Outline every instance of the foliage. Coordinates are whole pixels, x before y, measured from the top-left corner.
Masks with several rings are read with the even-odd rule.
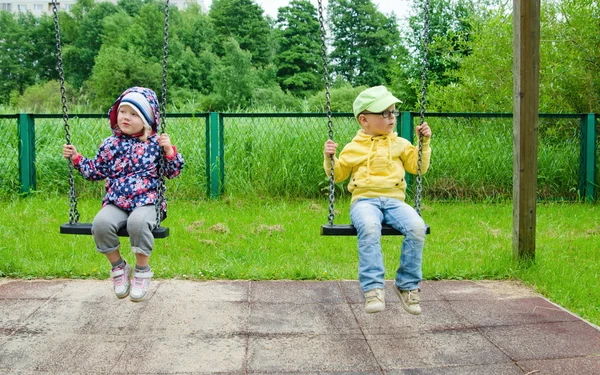
[[[307,0],[292,0],[289,6],[280,8],[278,15],[276,37],[278,48],[274,63],[277,67],[277,81],[282,88],[298,96],[304,96],[319,89],[322,81],[322,63],[320,54],[321,50],[319,23],[317,19],[316,8]]]
[[[36,112],[62,113],[62,104],[61,97],[55,93],[60,92],[60,85],[58,81],[46,81],[48,82],[27,87],[23,94],[14,98],[15,102],[12,105],[25,111],[33,113]],[[75,89],[67,83],[65,83],[65,87],[67,102],[67,108],[69,108],[76,104],[73,98],[77,97]]]
[[[332,68],[337,80],[345,81],[354,86],[366,85],[371,86],[386,84],[391,80],[388,74],[393,48],[400,41],[397,23],[394,17],[387,17],[378,11],[371,0],[331,0],[329,4],[329,16],[332,27],[333,41],[332,45],[333,49],[331,53]]]
[[[221,56],[226,53],[225,44],[229,38],[233,37],[242,49],[249,52],[252,57],[252,62],[258,67],[266,66],[272,61],[271,34],[270,25],[264,17],[262,8],[251,0],[214,0],[211,4],[209,15],[211,17],[216,33],[217,37],[213,42],[213,48],[217,55]]]
[[[474,15],[471,20],[473,32],[471,38],[472,53],[462,58],[460,69],[449,70],[444,73],[451,83],[444,85],[434,81],[429,87],[429,110],[436,111],[463,112],[512,112],[512,25],[511,18],[506,9],[501,7],[484,18]]]
[[[202,110],[225,108],[247,111],[268,108],[284,108],[297,111],[323,108],[323,87],[319,25],[316,10],[309,0],[294,0],[281,9],[276,20],[264,16],[261,7],[251,0],[215,0],[207,14],[193,4],[182,10],[171,6],[169,27],[168,102],[175,108],[187,107]],[[116,4],[104,1],[81,0],[68,12],[60,11],[59,16],[65,80],[77,93],[69,101],[69,106],[85,106],[89,110],[104,110],[124,88],[133,84],[149,86],[160,92],[162,77],[164,3],[160,0],[121,0]],[[427,63],[427,110],[450,111],[489,111],[510,112],[512,108],[512,5],[502,0],[430,0],[430,40]],[[404,102],[398,106],[403,110],[416,110],[419,106],[422,82],[423,54],[421,42],[423,0],[414,0],[409,24],[398,25],[395,13],[385,15],[378,11],[373,0],[331,0],[327,12],[327,48],[333,87],[349,93],[345,85],[355,87],[385,84]],[[600,53],[597,47],[600,43],[600,10],[594,0],[559,0],[542,3],[541,21],[540,112],[600,112]],[[58,80],[56,47],[52,16],[35,17],[28,13],[14,14],[2,11],[0,17],[0,105],[12,104],[29,108],[41,105],[25,103],[34,93],[46,90],[45,83]],[[331,100],[335,111],[349,111],[352,98]],[[229,41],[233,38],[244,55],[235,64],[231,56],[238,56]],[[234,65],[238,63],[249,76],[236,76]]]

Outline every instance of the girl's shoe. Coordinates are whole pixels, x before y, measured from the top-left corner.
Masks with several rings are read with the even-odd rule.
[[[130,264],[126,264],[122,266],[111,270],[110,275],[113,280],[114,286],[114,290],[117,298],[121,299],[126,297],[129,295],[131,287],[130,278],[131,272],[132,270]]]
[[[139,302],[146,296],[150,282],[151,277],[153,276],[153,272],[149,270],[145,272],[134,272],[131,290],[129,296],[131,301],[135,302]]]

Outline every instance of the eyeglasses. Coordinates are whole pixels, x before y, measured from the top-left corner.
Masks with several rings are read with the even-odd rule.
[[[394,115],[394,117],[398,117],[400,113],[398,110],[386,110],[382,112],[363,112],[363,114],[375,114],[380,115],[384,118],[388,118],[391,116],[389,115]]]

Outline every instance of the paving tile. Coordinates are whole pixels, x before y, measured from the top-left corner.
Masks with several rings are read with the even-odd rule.
[[[242,302],[208,302],[191,299],[183,303],[170,303],[166,300],[160,301],[154,299],[146,304],[146,308],[139,313],[139,323],[135,329],[140,333],[146,332],[150,334],[175,336],[188,334],[195,335],[238,334],[246,330],[249,313],[248,303]]]
[[[26,370],[45,371],[53,373],[70,373],[75,371],[89,374],[99,372],[109,372],[116,363],[127,344],[125,340],[115,335],[91,335],[71,334],[47,335],[28,332],[29,333],[18,333],[11,337],[2,347],[0,351],[0,369],[10,369],[10,371]]]
[[[524,375],[523,371],[516,365],[512,363],[504,363],[500,364],[467,366],[462,366],[450,367],[444,366],[433,368],[405,369],[403,370],[392,370],[386,371],[386,375]]]
[[[301,334],[361,334],[360,328],[348,304],[307,304],[303,305],[297,304],[256,303],[251,305],[250,320],[248,329],[250,333],[281,334],[290,334],[294,333]]]
[[[345,300],[337,281],[327,281],[323,282],[311,281],[300,282],[292,281],[285,281],[253,281],[250,286],[250,303],[291,303],[296,304],[319,303],[345,303]]]
[[[11,280],[7,279],[7,281],[0,283],[0,299],[48,299],[64,288],[67,283],[62,280],[35,280],[31,281],[19,280]]]
[[[380,369],[363,337],[359,335],[276,335],[272,336],[250,336],[248,351],[248,373],[255,373],[266,372],[275,373],[304,372],[376,372]]]
[[[510,359],[476,330],[459,330],[455,331],[425,332],[413,336],[393,335],[367,335],[367,340],[378,362],[384,370],[424,368],[445,366],[492,365],[507,363],[511,362]]]
[[[25,321],[41,307],[46,303],[46,300],[34,299],[5,299],[0,305],[0,330],[12,329]]]
[[[479,300],[502,299],[506,299],[530,297],[536,297],[538,295],[518,281],[481,281],[459,280],[440,280],[442,281],[428,282],[445,300]]]
[[[471,300],[450,300],[451,308],[471,323],[480,326],[488,326],[521,324],[551,322],[570,321],[577,321],[576,317],[544,299],[539,297],[527,297],[523,298],[485,300],[485,303],[478,303]]]
[[[521,361],[518,364],[529,374],[543,375],[552,374],[596,375],[600,374],[600,355],[594,356],[543,360]]]
[[[421,302],[422,314],[418,316],[412,315],[406,312],[400,303],[389,304],[386,300],[386,309],[380,313],[370,314],[365,312],[362,304],[351,305],[355,316],[364,334],[369,335],[389,334],[394,333],[405,335],[413,335],[428,331],[438,331],[463,329],[473,327],[469,322],[451,309],[449,302],[437,300],[437,301]]]
[[[187,300],[197,302],[248,302],[248,295],[250,282],[230,281],[192,281],[170,280],[160,280],[161,284],[154,298],[160,298],[166,300]]]
[[[244,368],[247,338],[243,336],[217,337],[209,338],[190,335],[182,336],[169,336],[143,335],[145,336],[132,337],[127,346],[123,351],[118,363],[113,369],[111,373],[149,374],[165,374],[180,373],[184,374],[221,373],[244,373]]]
[[[481,332],[514,360],[519,361],[534,359],[547,359],[595,355],[600,357],[600,331],[582,321],[569,322],[530,324],[481,328]]]
[[[377,371],[366,371],[365,372],[361,371],[359,372],[355,371],[327,372],[329,371],[307,372],[285,372],[285,375],[383,375],[383,371]],[[274,375],[274,372],[247,372],[248,375]]]
[[[103,301],[95,300],[86,301],[82,300],[57,300],[53,299],[43,305],[21,325],[25,330],[48,334],[105,334],[112,331],[118,331],[122,334],[131,334],[139,318],[140,313],[144,308],[144,304],[137,304],[125,299],[119,300],[113,295]]]
[[[358,281],[350,281],[347,280],[339,282],[348,303],[355,304],[364,304],[364,295]],[[420,287],[421,289],[420,296],[423,301],[439,300],[443,299],[428,282],[423,282]],[[399,299],[395,293],[394,288],[394,280],[386,280],[384,289],[386,298],[386,304],[400,303]]]

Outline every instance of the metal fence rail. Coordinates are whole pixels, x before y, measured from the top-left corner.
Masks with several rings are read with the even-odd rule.
[[[181,113],[168,115],[167,131],[187,162],[182,176],[167,182],[168,198],[196,199],[206,196],[215,198],[223,194],[238,195],[305,197],[323,197],[327,195],[328,181],[323,169],[323,144],[328,137],[327,119],[322,113],[271,113],[267,114],[231,113]],[[433,130],[431,167],[423,179],[424,197],[435,199],[470,199],[481,200],[512,198],[513,138],[512,113],[426,113],[426,119]],[[598,191],[597,164],[599,159],[597,114],[540,114],[538,157],[538,198],[544,200],[595,200]],[[62,145],[65,141],[61,115],[20,114],[16,115],[0,115],[0,132],[5,140],[0,151],[0,196],[31,192],[67,194],[68,189],[68,164],[62,157]],[[106,115],[81,114],[70,117],[71,141],[82,154],[93,158],[101,141],[111,133]],[[334,140],[342,147],[353,138],[359,128],[351,113],[335,113],[333,118]],[[408,139],[413,139],[417,113],[405,112],[398,119],[397,132]],[[103,183],[91,183],[76,175],[76,190],[80,196],[102,196]],[[343,182],[335,187],[338,195],[348,194]]]

